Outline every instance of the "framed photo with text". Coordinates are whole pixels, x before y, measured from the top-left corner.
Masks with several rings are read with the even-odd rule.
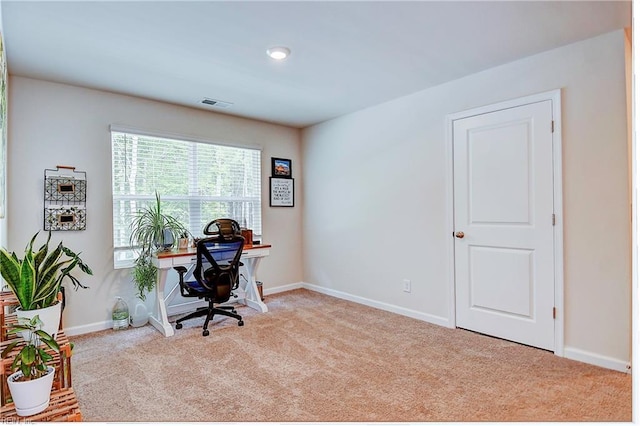
[[[289,159],[276,158],[272,157],[272,177],[277,178],[285,178],[289,179],[292,178],[291,160]]]
[[[294,207],[294,178],[284,178],[270,177],[270,207]]]

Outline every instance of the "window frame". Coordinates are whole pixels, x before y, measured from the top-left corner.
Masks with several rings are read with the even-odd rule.
[[[116,246],[115,241],[116,226],[113,215],[116,202],[131,200],[137,201],[154,200],[156,195],[117,195],[114,191],[114,145],[114,133],[129,134],[133,136],[155,138],[182,142],[202,144],[251,150],[257,151],[259,160],[258,171],[258,181],[259,189],[257,197],[251,196],[244,197],[232,196],[188,195],[162,195],[162,201],[186,201],[194,206],[189,207],[188,211],[194,211],[199,209],[202,202],[232,202],[255,201],[259,202],[260,230],[262,226],[263,199],[262,176],[263,162],[262,147],[258,145],[226,141],[220,142],[187,135],[147,131],[126,126],[110,125],[111,163],[112,227],[112,245],[114,257],[114,269],[120,269],[133,267],[136,256],[135,248],[128,246]],[[197,175],[192,167],[188,167],[188,179],[194,179]],[[254,237],[261,238],[261,232],[254,231]],[[190,214],[189,221],[197,219]],[[191,222],[187,227],[191,229]],[[186,163],[190,165],[191,161]]]

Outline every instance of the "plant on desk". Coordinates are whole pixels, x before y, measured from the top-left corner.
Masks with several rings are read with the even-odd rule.
[[[130,243],[133,249],[139,249],[139,255],[134,264],[133,279],[138,291],[138,296],[141,300],[145,300],[146,294],[153,289],[156,281],[157,269],[152,263],[152,255],[159,250],[167,250],[171,248],[180,236],[188,232],[185,228],[177,219],[170,215],[162,213],[160,195],[156,192],[156,200],[154,204],[144,207],[136,213],[131,224],[131,230]]]
[[[77,268],[88,275],[92,275],[92,271],[82,260],[78,254],[66,247],[61,242],[51,251],[49,245],[51,238],[51,232],[49,232],[47,240],[36,252],[32,249],[38,233],[35,234],[25,249],[24,257],[20,259],[15,252],[10,253],[4,249],[0,249],[0,273],[18,300],[20,305],[16,312],[18,317],[33,318],[36,314],[45,324],[43,328],[48,334],[55,336],[59,326],[61,313],[61,305],[57,298],[65,278],[72,282],[75,289],[86,288],[78,279],[70,274]],[[28,336],[24,332],[23,336],[26,341]]]
[[[0,356],[4,359],[19,345],[23,345],[20,350],[15,356],[11,366],[12,373],[7,379],[8,386],[18,415],[23,416],[33,415],[41,412],[48,408],[55,371],[54,367],[46,364],[55,358],[42,347],[43,345],[57,353],[61,350],[58,344],[52,336],[41,329],[43,324],[37,314],[32,318],[18,318],[18,324],[11,329],[8,333],[26,333],[29,337],[27,344],[19,340],[12,341],[2,352]]]

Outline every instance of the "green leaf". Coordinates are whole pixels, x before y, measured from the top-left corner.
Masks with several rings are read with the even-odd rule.
[[[7,356],[18,343],[20,343],[20,341],[15,341],[11,343],[2,351],[1,355],[0,353],[0,358],[6,358]]]
[[[36,358],[36,350],[35,346],[31,345],[27,345],[21,350],[20,354],[21,362],[24,364],[30,365],[34,363]]]
[[[0,249],[0,271],[2,276],[5,281],[9,286],[13,292],[17,294],[17,289],[20,283],[20,278],[21,262],[16,258],[15,253],[10,254],[4,249]]]
[[[47,333],[41,330],[38,330],[34,333],[36,333],[43,343],[44,343],[49,347],[57,352],[59,352],[60,349],[58,344],[55,339],[54,339]]]
[[[51,231],[49,231],[47,241],[42,245],[38,251],[34,256],[34,265],[37,271],[39,269],[40,265],[45,258],[48,252],[48,246],[51,236]],[[34,243],[35,239],[39,233],[36,233],[32,239],[30,243],[31,248]]]
[[[36,272],[33,264],[33,260],[30,252],[28,252],[22,262],[20,273],[20,283],[15,293],[20,302],[21,306],[25,309],[28,310],[33,308],[33,302],[32,298],[36,288]]]
[[[46,362],[48,362],[54,359],[53,356],[48,353],[44,350],[39,348],[38,350],[39,356],[41,359],[43,363]],[[45,364],[40,364],[42,365],[45,366],[43,365]]]
[[[19,365],[21,365],[20,360],[21,362],[21,360],[20,356],[16,356],[14,359],[13,363],[12,361],[11,369],[12,371],[16,371],[17,370]]]
[[[27,326],[14,325],[8,332],[11,333],[16,334],[21,332],[30,331],[31,331],[31,328]]]
[[[39,317],[39,314],[37,314],[33,316],[29,322],[29,326],[33,327],[34,328],[41,328],[45,325]]]

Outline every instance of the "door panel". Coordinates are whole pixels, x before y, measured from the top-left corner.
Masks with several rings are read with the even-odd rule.
[[[529,146],[530,139],[527,134],[528,128],[527,123],[515,123],[494,127],[471,129],[468,134],[468,165],[470,222],[475,224],[486,223],[530,223],[529,182],[530,181]]]
[[[455,238],[455,258],[456,326],[546,349],[554,349],[553,307],[554,303],[553,230],[551,221],[553,210],[553,156],[551,126],[552,115],[551,101],[544,101],[456,120],[453,125],[454,173],[454,219],[455,231],[464,233],[464,238]]]
[[[470,309],[484,310],[490,313],[495,313],[522,318],[532,318],[532,294],[533,290],[531,277],[533,273],[532,269],[534,252],[530,250],[490,247],[481,247],[469,246],[470,276],[469,288],[470,298]],[[495,297],[496,293],[501,297]]]

